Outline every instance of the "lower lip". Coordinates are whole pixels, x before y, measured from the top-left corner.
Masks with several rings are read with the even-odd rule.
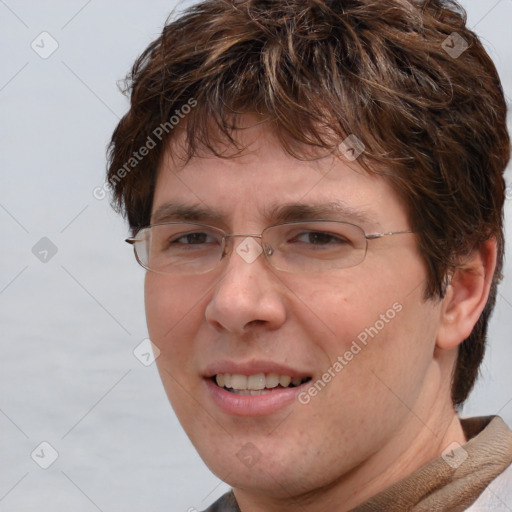
[[[305,383],[293,388],[275,388],[270,392],[260,395],[242,395],[230,392],[225,389],[218,386],[210,379],[205,379],[206,386],[214,402],[221,410],[230,415],[247,416],[259,416],[268,415],[278,411],[298,400],[297,396],[308,383]]]

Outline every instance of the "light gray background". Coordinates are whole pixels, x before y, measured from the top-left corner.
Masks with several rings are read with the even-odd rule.
[[[128,232],[122,220],[110,208],[107,199],[97,200],[92,190],[104,183],[105,149],[113,129],[128,106],[115,83],[125,75],[136,57],[158,34],[175,1],[65,0],[0,0],[0,238],[0,316],[1,334],[0,409],[0,511],[161,511],[178,512],[204,508],[227,489],[202,463],[178,423],[166,399],[154,364],[146,368],[132,353],[147,335],[143,304],[143,271],[136,264],[131,249],[122,241]],[[512,324],[512,271],[509,255],[498,303],[490,329],[491,341],[483,367],[482,377],[465,410],[465,415],[500,414],[512,426],[511,328]],[[508,98],[512,90],[512,0],[465,0],[470,24],[482,37],[501,74]],[[31,251],[42,237],[49,237],[58,252],[44,264]],[[38,36],[46,30],[60,46],[45,60],[30,47],[34,39],[41,52],[50,49],[49,36]],[[50,449],[37,447],[45,440],[59,453],[57,460],[47,469],[40,468],[30,455],[40,463],[49,462]],[[510,199],[507,205],[507,241],[512,241]]]

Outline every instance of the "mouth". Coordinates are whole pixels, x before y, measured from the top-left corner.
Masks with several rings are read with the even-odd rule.
[[[267,374],[261,373],[249,375],[220,373],[211,377],[211,381],[218,387],[232,394],[240,395],[259,396],[274,393],[280,390],[298,387],[310,381],[312,377],[294,377],[287,375],[280,375],[276,373],[271,373]]]
[[[304,365],[293,367],[269,360],[254,360],[236,362],[231,360],[219,361],[213,363],[204,369],[203,376],[207,394],[214,406],[230,416],[242,416],[259,417],[271,415],[300,403],[296,398],[306,386],[310,386],[309,382],[314,380],[313,374],[308,371]]]

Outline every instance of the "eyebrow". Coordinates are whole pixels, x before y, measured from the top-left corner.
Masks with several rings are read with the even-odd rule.
[[[362,224],[379,224],[376,218],[371,212],[360,209],[353,208],[340,200],[323,203],[287,203],[274,206],[266,211],[266,217],[270,220],[278,222],[284,222],[321,219],[336,220],[354,222]]]
[[[276,223],[307,220],[323,219],[344,221],[362,224],[380,226],[379,222],[371,212],[360,209],[356,209],[339,200],[322,203],[285,203],[268,207],[262,212],[267,223]],[[174,201],[169,201],[158,207],[152,215],[151,224],[179,221],[225,223],[230,216],[227,212],[220,210],[215,210],[204,205],[183,203]]]
[[[176,221],[206,221],[219,222],[227,216],[223,211],[216,211],[208,207],[195,204],[188,205],[183,203],[171,201],[165,203],[157,208],[151,217],[151,224]]]

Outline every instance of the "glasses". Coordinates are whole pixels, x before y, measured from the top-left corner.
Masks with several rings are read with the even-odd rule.
[[[352,267],[362,263],[366,256],[368,240],[372,240],[386,236],[411,233],[413,231],[401,231],[367,234],[358,226],[350,223],[327,220],[313,220],[282,223],[268,227],[260,234],[229,234],[221,229],[203,224],[174,222],[155,224],[141,229],[134,238],[127,238],[126,242],[133,245],[136,258],[140,265],[146,269],[158,273],[174,275],[203,274],[215,269],[224,258],[234,249],[230,242],[236,237],[245,237],[235,251],[248,262],[253,262],[261,253],[273,268],[283,272],[296,273],[321,272]],[[259,244],[253,239],[259,239]]]

